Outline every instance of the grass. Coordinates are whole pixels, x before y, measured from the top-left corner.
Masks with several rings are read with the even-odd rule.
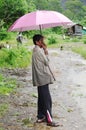
[[[22,46],[18,48],[17,49],[17,44],[16,40],[12,38],[12,39],[7,42],[12,46],[12,49],[9,50],[5,49],[0,50],[0,67],[13,68],[24,68],[28,67],[31,63],[31,55],[32,55],[31,51],[29,51],[25,48],[28,48],[28,46],[32,46],[33,44],[32,37],[29,39],[28,39],[27,43],[24,43],[23,46]],[[47,44],[48,48],[61,48],[59,47],[64,46],[65,48],[65,45],[67,49],[68,47],[72,49],[72,51],[73,51],[80,54],[81,55],[85,58],[86,58],[86,46],[85,48],[86,43],[85,36],[86,38],[85,34],[83,37],[82,35],[82,38],[77,37],[73,37],[71,38],[67,36],[66,37],[64,40],[62,37],[62,35],[54,34],[56,33],[50,33],[46,36],[47,35],[44,35],[45,39],[45,43]],[[7,41],[5,40],[4,40],[5,42]],[[79,44],[82,44],[82,47],[81,45]],[[15,35],[16,37],[16,32]],[[73,48],[72,46],[73,44]],[[80,48],[79,46],[80,45]]]
[[[6,129],[0,128],[0,130],[4,130]]]
[[[16,81],[13,79],[3,77],[0,73],[0,95],[9,95],[12,91],[13,93],[14,87],[15,89],[17,84]]]
[[[0,104],[0,117],[4,116],[8,110],[8,104],[2,103],[4,104]]]
[[[79,54],[86,59],[86,46],[80,46],[78,47],[73,47],[72,50],[73,51]]]
[[[16,87],[16,85],[17,85],[15,80],[14,79],[6,78],[2,75],[0,73],[0,97],[2,95],[6,95],[7,96],[11,94],[9,93],[12,93]],[[0,103],[0,117],[4,116],[7,111],[8,111],[8,107],[9,107],[7,103]],[[2,130],[3,130],[3,129],[2,128]]]
[[[63,39],[62,38],[59,34],[56,38],[56,35],[53,37],[58,39],[55,40],[58,41],[54,44],[48,44],[48,47],[51,48],[58,48],[62,46],[64,46],[67,50],[68,47],[71,48],[72,52],[73,50],[74,52],[79,54],[86,59],[86,43],[85,36],[82,36],[82,38],[75,37],[73,38],[69,38],[67,35],[65,40]],[[48,42],[48,41],[47,40],[47,42]]]
[[[7,68],[24,68],[29,66],[31,62],[31,53],[32,55],[31,51],[28,51],[28,49],[22,46],[18,47],[20,48],[13,47],[15,48],[9,48],[11,49],[4,48],[0,50],[0,67]]]

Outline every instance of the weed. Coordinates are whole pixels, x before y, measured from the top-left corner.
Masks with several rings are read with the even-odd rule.
[[[48,38],[48,44],[56,44],[57,42],[56,38],[52,36]]]
[[[76,48],[72,48],[73,51],[80,54],[80,55],[86,59],[86,48],[84,47],[78,47]]]
[[[23,68],[29,66],[31,62],[31,51],[29,51],[25,48],[23,47],[19,47],[21,48],[14,48],[8,49],[4,48],[0,50],[0,67],[1,67],[5,68],[3,67],[7,68],[5,67],[10,68]]]
[[[82,41],[85,43],[83,44],[86,44],[86,40]]]
[[[4,104],[0,104],[0,116],[1,118],[4,114],[5,116],[6,111],[7,113],[8,108],[8,104],[2,103]]]
[[[9,95],[14,89],[15,87],[16,89],[16,81],[14,79],[4,78],[0,73],[0,94],[5,95]]]

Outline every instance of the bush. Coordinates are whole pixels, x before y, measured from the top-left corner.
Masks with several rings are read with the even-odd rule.
[[[3,40],[7,38],[8,36],[8,35],[5,29],[3,28],[0,32],[0,40]]]
[[[16,34],[17,36],[16,32],[8,32],[7,29],[3,28],[0,30],[0,40],[3,41],[9,40],[16,39]]]
[[[86,40],[82,41],[85,43],[83,44],[86,44]]]
[[[6,67],[11,68],[9,67],[14,68],[24,68],[28,66],[31,62],[31,51],[29,51],[25,48],[23,47],[19,47],[21,48],[12,48],[10,49],[4,48],[0,50],[0,67]]]
[[[52,36],[48,38],[48,44],[56,44],[57,42],[56,38]]]

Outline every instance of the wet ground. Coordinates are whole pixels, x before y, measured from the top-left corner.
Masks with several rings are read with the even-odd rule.
[[[31,68],[26,69],[22,69],[12,70],[10,69],[0,70],[5,76],[16,78],[19,83],[18,87],[15,91],[15,92],[10,95],[6,96],[0,96],[0,102],[2,103],[4,102],[9,104],[9,109],[7,113],[0,119],[0,128],[2,128],[5,130],[86,130],[86,60],[84,60],[81,56],[70,51],[65,49],[61,51],[60,49],[55,49],[51,50],[50,48],[49,52],[51,61],[51,68],[53,68],[56,79],[55,83],[52,85],[50,85],[50,90],[53,102],[53,119],[57,122],[62,125],[57,128],[52,128],[48,126],[46,126],[46,123],[39,124],[35,123],[36,119],[37,103],[37,92],[36,87],[32,87],[31,74]]]

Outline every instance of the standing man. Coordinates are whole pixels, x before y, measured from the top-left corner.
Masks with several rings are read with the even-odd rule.
[[[35,46],[33,49],[32,60],[32,76],[33,86],[37,86],[38,94],[38,107],[37,118],[37,122],[40,123],[46,121],[47,123],[47,125],[51,126],[56,127],[59,125],[55,123],[52,120],[52,101],[49,89],[49,84],[52,84],[54,80],[54,78],[53,74],[50,69],[49,66],[48,52],[45,44],[44,43],[44,37],[42,35],[38,34],[37,34],[33,36],[33,42]]]
[[[18,43],[19,46],[21,44],[22,46],[23,41],[23,37],[21,32],[19,32],[17,38],[16,39]]]

